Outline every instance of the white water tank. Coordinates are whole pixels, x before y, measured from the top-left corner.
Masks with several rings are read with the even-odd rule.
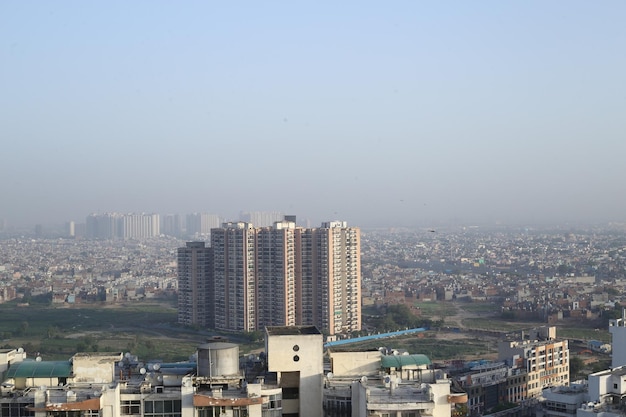
[[[239,374],[239,348],[236,344],[221,342],[202,344],[198,348],[198,375],[208,377],[226,376]]]

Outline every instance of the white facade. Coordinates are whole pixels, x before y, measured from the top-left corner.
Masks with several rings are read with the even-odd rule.
[[[268,371],[277,373],[277,383],[283,390],[283,414],[298,413],[300,417],[319,417],[323,415],[322,406],[323,350],[323,336],[314,326],[299,326],[295,327],[266,327],[266,349],[268,360],[267,365]]]
[[[623,309],[622,318],[609,320],[609,331],[612,336],[612,362],[611,367],[614,368],[620,367],[626,365],[626,309]]]
[[[324,416],[379,417],[386,416],[390,417],[415,416],[449,417],[457,404],[467,404],[467,394],[452,394],[450,390],[450,381],[443,371],[428,369],[429,360],[422,355],[411,355],[385,356],[376,351],[364,352],[330,352],[331,362],[331,371],[326,376],[324,382]],[[425,360],[422,364],[415,360],[416,356]]]
[[[579,408],[584,404],[589,403],[589,395],[586,385],[579,385],[573,384],[572,386],[564,387],[554,387],[543,391],[542,396],[544,400],[541,407],[537,413],[537,417],[575,417]]]

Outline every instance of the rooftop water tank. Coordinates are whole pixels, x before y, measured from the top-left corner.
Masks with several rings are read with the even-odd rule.
[[[236,344],[221,342],[203,344],[198,347],[198,376],[212,377],[235,375],[239,374],[239,348]]]

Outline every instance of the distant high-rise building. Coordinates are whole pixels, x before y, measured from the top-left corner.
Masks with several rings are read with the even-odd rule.
[[[178,288],[178,323],[188,325],[196,325],[208,328],[215,328],[214,286],[212,272],[212,249],[205,246],[205,242],[188,242],[185,247],[178,248],[177,254]]]
[[[88,238],[103,239],[113,239],[118,237],[118,220],[120,215],[116,213],[105,213],[103,214],[90,214],[86,219],[86,235]]]
[[[268,227],[272,226],[275,222],[279,222],[284,220],[284,214],[279,212],[252,211],[253,212],[244,212],[240,214],[240,220],[251,224],[256,227]]]
[[[162,234],[169,236],[178,237],[182,236],[183,224],[183,218],[178,214],[166,214],[161,216],[160,217],[161,221],[160,230]]]
[[[319,228],[299,229],[298,237],[299,273],[296,292],[298,296],[298,325],[312,325],[328,330],[331,334],[361,330],[361,276],[360,253],[360,232],[358,228],[348,227],[346,222],[326,222]]]
[[[74,221],[70,221],[65,224],[65,235],[70,237],[74,237],[76,234],[75,229],[75,225]]]
[[[259,330],[267,326],[296,326],[296,300],[295,287],[296,279],[295,232],[295,223],[284,221],[275,223],[273,227],[257,228],[256,248],[257,258],[256,270],[257,274],[258,326]]]
[[[211,229],[220,227],[220,219],[218,215],[206,213],[193,213],[186,216],[186,233],[188,236],[201,235],[207,235],[210,233]]]
[[[133,214],[105,213],[103,214],[92,214],[87,217],[86,222],[86,233],[88,238],[103,239],[142,239],[154,237],[160,234],[159,214]]]
[[[120,217],[119,222],[120,237],[124,239],[143,239],[158,236],[160,233],[160,223],[158,214],[145,214],[128,214]]]
[[[216,299],[216,327],[222,330],[260,330],[267,326],[313,325],[326,330],[331,334],[361,330],[361,309],[360,232],[358,228],[351,228],[344,222],[326,222],[319,228],[307,229],[296,227],[295,222],[281,221],[270,227],[256,227],[246,222],[224,224],[222,228],[211,230],[211,244],[214,250],[214,268]]]
[[[256,235],[255,230],[251,224],[242,222],[225,223],[222,228],[211,229],[211,245],[214,253],[215,307],[215,328],[220,330],[243,331],[252,331],[257,330],[257,304],[256,257]]]

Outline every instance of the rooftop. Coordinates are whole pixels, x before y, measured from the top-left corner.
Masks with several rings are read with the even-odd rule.
[[[18,363],[11,364],[7,372],[6,378],[37,378],[60,377],[69,377],[71,374],[72,366],[70,361],[38,361],[26,360]]]
[[[268,335],[321,335],[322,333],[314,326],[273,326],[271,327],[266,327],[266,331]]]
[[[381,358],[381,363],[383,368],[400,368],[408,366],[415,366],[430,365],[431,363],[430,359],[426,355],[420,354],[413,354],[411,355],[386,355]]]

